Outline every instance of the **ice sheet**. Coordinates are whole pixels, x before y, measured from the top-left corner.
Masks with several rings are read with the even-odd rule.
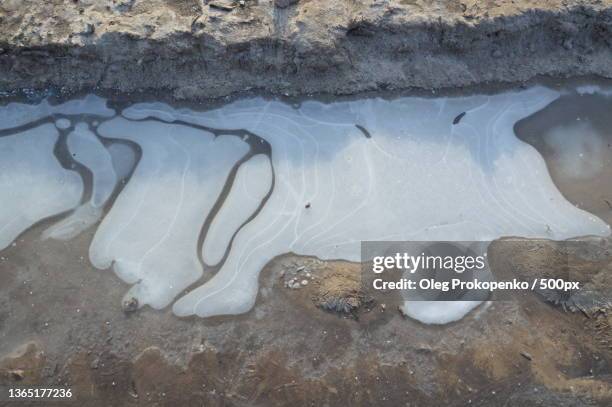
[[[72,209],[79,204],[83,189],[81,178],[77,173],[63,168],[53,154],[54,146],[58,139],[58,134],[54,124],[44,124],[16,135],[0,137],[0,250],[6,248],[25,230],[41,220]]]
[[[557,190],[538,151],[517,139],[512,126],[519,120],[545,107],[560,95],[555,91],[539,87],[483,97],[368,99],[332,103],[304,102],[298,108],[276,101],[249,98],[206,112],[172,108],[162,103],[142,103],[131,106],[115,117],[93,96],[86,105],[67,102],[65,110],[81,110],[100,115],[99,136],[138,144],[142,153],[139,163],[130,147],[113,144],[108,151],[86,127],[78,125],[67,141],[71,152],[94,176],[91,208],[100,208],[107,200],[117,178],[127,178],[135,164],[135,170],[95,233],[90,249],[90,261],[99,269],[111,268],[132,287],[125,296],[159,309],[172,303],[175,314],[208,316],[240,314],[251,310],[257,297],[259,272],[275,256],[289,252],[329,259],[359,261],[361,240],[490,240],[505,236],[543,237],[557,240],[585,235],[609,235],[609,226],[596,217],[573,206]],[[2,205],[0,212],[0,247],[4,247],[36,220],[75,207],[83,187],[77,173],[61,169],[52,151],[59,129],[69,130],[72,123],[44,124],[15,136],[0,138],[0,152]],[[445,323],[460,319],[479,303],[455,302],[405,302],[403,311],[424,323]],[[588,138],[580,142],[562,132],[583,133],[589,129],[577,128],[546,136],[551,147],[571,156],[596,150],[597,140]],[[23,123],[50,114],[50,105],[42,103],[39,108],[19,107],[24,113],[9,123]],[[64,221],[95,218],[95,214],[81,207]],[[271,152],[251,156],[256,143],[268,143]],[[204,275],[205,263],[221,267],[214,276]],[[590,169],[575,161],[569,170],[579,173]],[[227,177],[235,172],[234,185],[229,186]],[[211,215],[209,230],[204,230],[206,221]],[[219,212],[210,214],[217,202]]]
[[[234,165],[248,150],[248,145],[237,137],[227,136],[216,138],[210,133],[188,127],[154,122],[132,122],[119,117],[100,125],[98,130],[102,136],[130,140],[139,144],[142,149],[142,157],[129,182],[105,217],[96,233],[90,248],[90,258],[94,266],[104,269],[111,267],[123,280],[134,285],[125,297],[138,299],[140,305],[147,304],[155,308],[162,308],[168,305],[176,295],[202,276],[202,266],[199,261],[197,244],[200,231],[207,213],[211,210],[225,183],[229,172]]]
[[[67,145],[69,153],[75,161],[84,165],[92,173],[92,195],[90,200],[78,208],[69,216],[51,227],[43,233],[43,238],[52,238],[62,240],[68,240],[74,237],[98,221],[102,214],[102,208],[110,197],[117,183],[117,176],[114,170],[111,157],[109,153],[102,143],[83,121],[75,125],[75,129],[67,136]]]

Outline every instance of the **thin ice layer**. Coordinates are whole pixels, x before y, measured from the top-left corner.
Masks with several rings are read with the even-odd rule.
[[[450,302],[430,301],[407,301],[400,307],[403,314],[426,324],[435,324],[437,325],[446,324],[460,320],[469,312],[482,303],[479,301],[454,301]]]
[[[67,142],[68,148],[74,160],[82,164],[90,170],[93,174],[93,179],[91,203],[93,207],[101,208],[110,197],[115,187],[117,181],[117,177],[114,170],[111,156],[103,144],[89,128],[86,123],[79,123],[75,126],[75,130],[68,135]]]
[[[6,129],[24,125],[53,114],[75,115],[82,114],[90,114],[105,117],[112,117],[116,112],[112,109],[107,108],[106,104],[106,100],[92,94],[90,94],[81,99],[75,99],[59,104],[52,104],[46,99],[36,105],[24,103],[10,103],[0,109],[0,129]]]
[[[118,178],[121,179],[128,177],[133,168],[136,163],[136,154],[128,145],[117,143],[113,143],[108,146],[108,151],[112,158],[112,162],[114,170]]]
[[[203,260],[210,265],[217,265],[221,260],[229,247],[231,239],[240,226],[252,216],[260,205],[272,186],[272,169],[268,157],[262,154],[258,154],[239,167],[232,187],[221,208],[214,218],[205,239],[203,247]]]
[[[186,126],[166,124],[152,121],[134,122],[119,118],[100,124],[98,131],[102,136],[130,140],[137,143],[142,148],[142,158],[128,183],[99,227],[90,247],[90,258],[94,266],[103,269],[113,266],[113,270],[128,283],[134,284],[125,297],[136,298],[141,305],[148,304],[158,309],[168,305],[176,295],[203,275],[197,252],[197,242],[205,219],[219,195],[232,167],[248,150],[248,145],[238,137],[226,136],[215,138],[212,134]]]
[[[103,206],[110,197],[117,183],[117,179],[110,154],[94,133],[90,131],[86,123],[81,122],[76,125],[74,130],[67,137],[68,150],[74,160],[85,166],[92,174],[92,195],[90,201],[81,206],[69,216],[51,227],[43,233],[43,238],[51,238],[63,240],[69,240],[98,221],[102,213]]]
[[[258,290],[258,275],[265,264],[279,254],[290,252],[327,259],[359,260],[361,240],[489,240],[508,235],[562,239],[586,234],[607,235],[610,229],[604,222],[568,203],[552,183],[541,156],[532,148],[515,137],[512,127],[516,121],[537,111],[558,97],[558,93],[542,88],[496,95],[440,99],[406,98],[390,101],[377,99],[329,104],[307,102],[297,111],[282,103],[257,100],[243,101],[208,113],[171,112],[162,114],[219,128],[245,128],[266,139],[271,145],[276,181],[272,195],[257,217],[239,231],[225,264],[214,277],[176,302],[173,310],[179,315],[209,316],[244,313],[253,306]],[[471,309],[458,302],[440,302],[437,309],[421,314],[422,304],[407,302],[405,306],[415,317],[427,322],[444,321],[438,315],[453,315],[457,320]],[[129,114],[158,114],[170,108],[158,104],[132,107]],[[370,132],[369,139],[354,125],[358,123]]]
[[[0,137],[0,250],[5,248],[24,231],[42,219],[73,209],[79,203],[83,190],[81,178],[77,173],[63,169],[52,152],[58,139],[58,134],[54,124],[46,124],[11,136]]]

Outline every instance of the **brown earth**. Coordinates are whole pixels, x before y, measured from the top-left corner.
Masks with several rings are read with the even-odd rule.
[[[608,314],[601,313],[589,318],[582,312],[571,313],[548,303],[536,293],[526,292],[509,301],[492,301],[479,307],[460,322],[443,326],[428,326],[403,317],[392,304],[393,298],[373,296],[357,266],[346,262],[327,262],[289,255],[272,260],[260,278],[261,291],[254,310],[242,316],[207,319],[174,317],[169,310],[155,311],[147,307],[127,314],[121,310],[121,299],[128,287],[111,273],[93,269],[85,259],[92,231],[69,243],[39,240],[44,225],[37,225],[1,254],[0,268],[0,356],[0,405],[6,405],[8,387],[51,387],[71,388],[74,395],[70,401],[55,401],[56,405],[116,406],[143,405],[270,406],[274,405],[317,406],[353,405],[358,406],[390,405],[437,406],[555,405],[559,406],[608,405],[612,400],[612,350],[606,339],[612,336]],[[359,300],[348,313],[325,310],[320,303],[330,297]],[[586,246],[592,258],[608,255],[598,238]],[[300,274],[301,281],[310,272],[309,283],[294,289],[286,286],[292,275]],[[38,406],[41,402],[23,402]]]
[[[535,239],[502,239],[494,242],[489,248],[488,252],[492,259],[490,263],[492,268],[507,271],[505,276],[498,272],[496,277],[517,277],[521,280],[530,282],[534,279],[560,279],[579,283],[579,290],[554,289],[556,288],[536,289],[537,293],[544,299],[575,311],[580,311],[591,317],[612,308],[612,257],[610,253],[609,240],[600,238],[583,238],[564,241],[550,241]]]
[[[337,2],[318,0],[282,1],[262,0],[70,0],[5,0],[0,3],[0,91],[10,94],[22,90],[53,88],[61,93],[85,90],[165,93],[177,99],[194,99],[218,97],[246,91],[303,96],[310,93],[345,94],[374,90],[416,88],[425,89],[452,88],[491,83],[520,83],[538,76],[571,77],[590,75],[612,78],[612,2],[608,0],[345,0]]]

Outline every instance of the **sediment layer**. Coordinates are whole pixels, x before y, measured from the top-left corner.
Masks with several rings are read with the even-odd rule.
[[[540,76],[563,77],[593,75],[612,79],[612,0],[585,1],[568,0],[483,2],[479,0],[374,0],[330,2],[319,0],[288,2],[267,0],[234,2],[187,0],[59,0],[46,2],[6,0],[0,4],[0,90],[57,88],[66,91],[94,90],[127,92],[142,91],[167,92],[178,100],[218,97],[249,90],[288,95],[305,95],[314,93],[345,94],[375,90],[413,88],[429,89],[459,87],[492,83],[519,83]]]

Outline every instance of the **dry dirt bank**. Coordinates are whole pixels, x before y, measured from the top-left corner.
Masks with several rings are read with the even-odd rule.
[[[128,92],[141,90],[167,92],[179,100],[217,97],[247,90],[293,95],[315,93],[343,94],[382,89],[459,87],[494,82],[516,83],[543,75],[558,77],[589,75],[612,77],[612,0],[362,0],[325,1],[319,0],[126,0],[3,0],[0,4],[0,91],[54,87],[69,91],[92,89]]]

